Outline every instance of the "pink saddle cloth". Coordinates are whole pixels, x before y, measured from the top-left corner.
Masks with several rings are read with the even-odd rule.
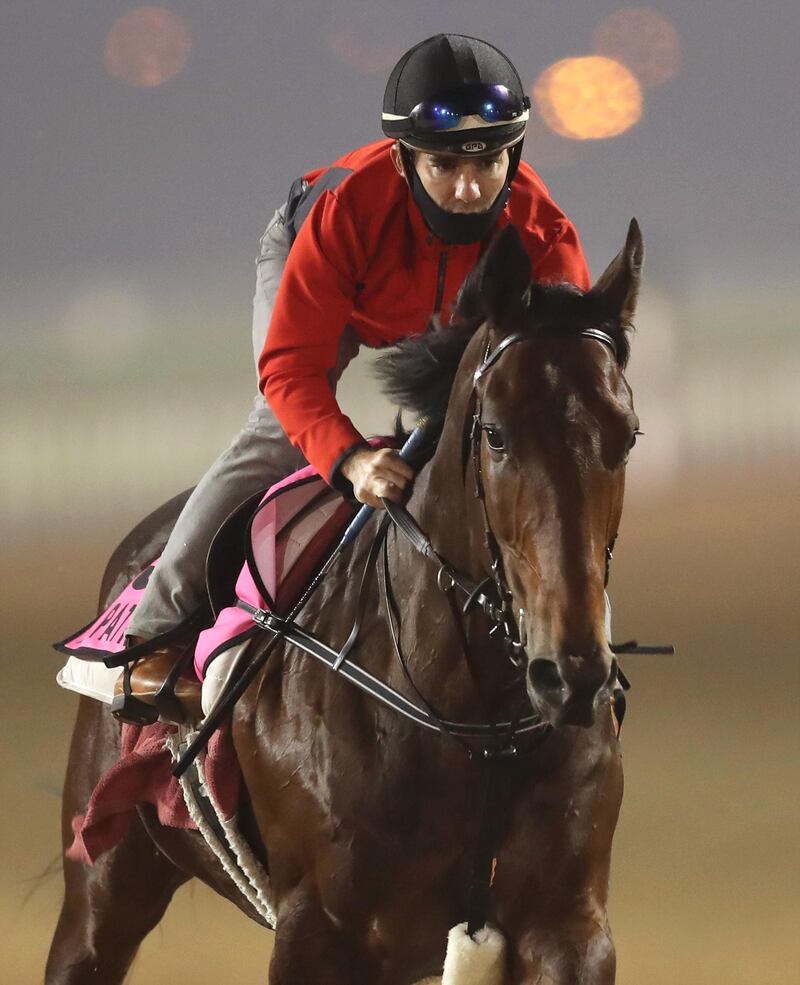
[[[159,560],[155,559],[132,580],[102,613],[81,629],[54,645],[55,650],[72,656],[94,659],[99,659],[119,653],[124,649],[128,624],[133,613]]]
[[[335,544],[355,515],[356,509],[327,484],[310,465],[273,486],[263,498],[251,522],[247,561],[240,572],[235,588],[236,598],[250,606],[286,615],[329,555]],[[194,665],[198,678],[202,680],[209,662],[230,647],[241,643],[251,633],[258,632],[248,611],[235,604],[219,612],[214,625],[200,633],[196,648]],[[368,441],[373,448],[395,446],[394,438],[376,437]]]
[[[235,586],[236,598],[255,608],[266,609],[284,614],[290,609],[328,555],[334,544],[354,515],[355,509],[325,483],[312,467],[308,466],[272,487],[262,500],[251,521],[247,562],[243,565]],[[194,665],[198,678],[203,679],[208,663],[222,652],[245,639],[249,633],[258,631],[247,609],[234,605],[220,611],[213,626],[200,633],[196,647]]]
[[[247,562],[242,568],[236,583],[236,597],[258,608],[267,608],[282,613],[289,609],[322,562],[336,537],[354,515],[354,508],[325,482],[310,465],[271,487],[262,499],[251,522]],[[81,629],[54,645],[57,650],[70,656],[100,659],[121,653],[124,649],[129,622],[158,563],[157,557],[130,582],[102,613]],[[238,639],[241,633],[255,628],[248,612],[233,605],[222,610],[213,626],[200,634],[195,659],[195,667],[200,680],[209,659]]]
[[[269,488],[251,520],[247,559],[235,583],[236,597],[254,607],[284,614],[291,608],[355,514],[355,510],[309,466]],[[69,858],[90,864],[121,840],[138,804],[153,804],[160,823],[174,828],[197,829],[188,811],[179,782],[172,775],[173,757],[167,743],[176,726],[157,723],[146,727],[123,725],[120,759],[99,779],[84,813],[73,818],[73,842],[67,852]],[[62,653],[98,659],[123,651],[128,623],[157,564],[156,558],[126,586],[103,613],[54,647]],[[210,740],[205,761],[206,780],[213,799],[228,819],[236,813],[241,787],[241,774],[229,728],[226,722]],[[246,610],[235,605],[222,609],[213,625],[198,637],[194,665],[200,680],[210,659],[260,631]],[[390,439],[373,439],[373,446],[390,446]]]
[[[326,484],[310,466],[274,485],[263,498],[251,522],[248,558],[237,579],[236,596],[254,606],[283,612],[292,606],[354,514],[354,508]],[[90,864],[122,839],[138,803],[153,804],[161,825],[196,830],[185,803],[179,782],[172,775],[173,758],[166,742],[176,726],[158,723],[147,727],[123,725],[120,759],[101,777],[91,796],[85,812],[73,818],[73,842],[67,853],[69,858]],[[71,655],[98,658],[118,653],[124,648],[127,625],[157,563],[157,559],[136,577],[98,618],[57,645],[55,649]],[[227,723],[210,739],[205,762],[206,779],[213,797],[227,818],[236,814],[242,778]],[[248,612],[234,605],[221,611],[214,625],[199,635],[194,665],[201,679],[209,658],[259,631]]]

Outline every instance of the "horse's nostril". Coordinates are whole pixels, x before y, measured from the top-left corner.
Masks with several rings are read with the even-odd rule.
[[[559,690],[563,687],[563,682],[557,666],[553,661],[541,658],[537,658],[532,661],[529,667],[529,675],[532,686],[536,691]]]

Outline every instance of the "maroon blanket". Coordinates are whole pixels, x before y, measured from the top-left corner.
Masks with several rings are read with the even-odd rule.
[[[144,727],[123,724],[121,755],[116,764],[102,776],[91,796],[85,813],[73,817],[74,841],[66,853],[68,858],[90,864],[106,851],[115,846],[124,834],[137,804],[148,803],[156,807],[158,819],[162,825],[185,829],[197,829],[188,812],[179,783],[171,774],[173,762],[170,751],[165,746],[165,737],[178,731],[174,725],[158,723]],[[227,819],[236,813],[240,789],[241,776],[231,737],[229,724],[225,724],[211,739],[205,761],[206,781],[212,796]]]

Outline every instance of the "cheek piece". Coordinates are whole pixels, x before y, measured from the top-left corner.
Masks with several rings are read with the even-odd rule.
[[[420,210],[427,225],[434,234],[446,243],[456,245],[464,245],[482,240],[487,236],[502,212],[510,193],[512,182],[518,168],[522,149],[522,139],[509,149],[509,165],[505,184],[487,211],[476,213],[453,213],[441,208],[431,197],[423,186],[415,167],[412,152],[404,144],[400,142],[400,152],[414,201]]]

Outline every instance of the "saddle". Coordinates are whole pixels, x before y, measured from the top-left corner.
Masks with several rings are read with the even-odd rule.
[[[198,721],[202,716],[200,704],[200,680],[209,661],[232,646],[247,645],[260,630],[236,603],[242,598],[279,613],[289,608],[325,560],[332,546],[354,515],[354,507],[308,466],[244,502],[228,517],[215,536],[207,558],[208,605],[205,611],[176,630],[133,647],[126,647],[127,627],[159,558],[152,559],[93,621],[53,646],[69,658],[57,679],[61,686],[100,699],[125,712],[125,719],[148,725],[159,717],[173,721]],[[210,626],[209,610],[215,619]]]

